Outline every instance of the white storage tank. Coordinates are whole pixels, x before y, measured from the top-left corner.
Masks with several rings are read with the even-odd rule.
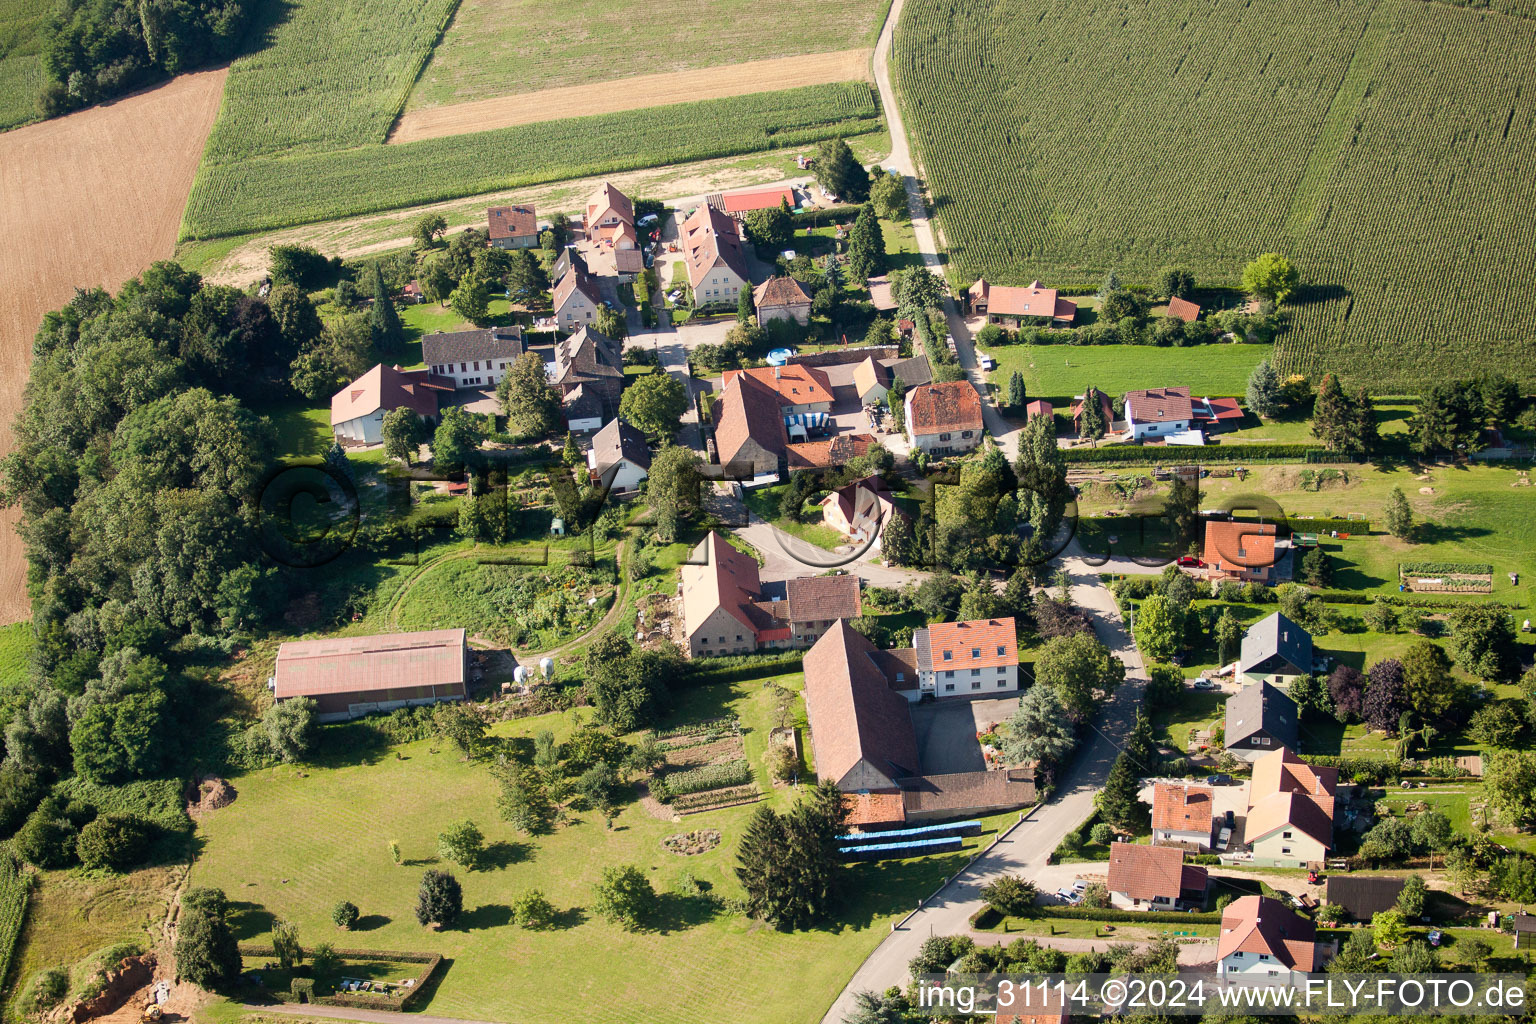
[[[548,679],[551,676],[554,663],[552,658],[545,657],[539,660],[539,669],[544,678]]]

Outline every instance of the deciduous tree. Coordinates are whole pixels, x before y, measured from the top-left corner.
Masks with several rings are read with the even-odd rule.
[[[1299,282],[1299,274],[1288,259],[1281,254],[1271,252],[1261,254],[1245,267],[1242,277],[1242,283],[1245,290],[1252,294],[1269,299],[1278,304],[1283,302],[1294,290]]]
[[[497,384],[497,396],[503,412],[507,416],[509,433],[527,438],[543,437],[558,427],[561,417],[560,397],[548,380],[543,358],[535,352],[524,352],[513,363]]]
[[[839,138],[825,141],[819,145],[815,162],[815,175],[820,185],[844,203],[864,203],[869,197],[870,181],[868,172],[853,154],[845,140]]]
[[[636,865],[621,865],[604,867],[600,881],[594,888],[593,910],[609,922],[618,924],[627,931],[638,931],[654,913],[658,903],[658,898],[649,880]]]
[[[1109,696],[1124,679],[1125,666],[1100,642],[1090,633],[1079,633],[1050,640],[1044,645],[1036,664],[1036,684],[1054,688],[1068,716],[1075,722],[1083,722],[1092,716],[1098,699]]]
[[[623,418],[654,440],[669,438],[675,433],[688,406],[688,397],[686,387],[672,375],[665,373],[653,373],[638,378],[626,388],[621,399],[620,412]]]

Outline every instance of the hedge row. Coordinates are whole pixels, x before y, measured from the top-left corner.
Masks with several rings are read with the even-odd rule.
[[[1321,517],[1315,518],[1302,518],[1288,517],[1287,523],[1292,532],[1299,533],[1311,533],[1320,535],[1335,531],[1357,535],[1363,535],[1371,533],[1371,523],[1366,520]],[[1234,519],[1244,520],[1240,515]]]
[[[1354,463],[1362,461],[1360,457],[1326,450],[1321,446],[1298,443],[1257,443],[1197,447],[1117,445],[1094,448],[1076,448],[1064,450],[1062,454],[1066,462],[1133,464],[1182,464],[1193,465],[1218,462],[1256,462]]]
[[[0,861],[0,981],[7,976],[15,949],[28,909],[32,884],[32,876],[24,871],[14,857],[6,853]]]
[[[335,948],[333,952],[338,958],[345,959],[411,963],[429,963],[442,958],[441,954],[369,949]],[[274,955],[271,943],[242,942],[238,944],[238,952],[243,956],[257,957]]]
[[[803,650],[786,651],[727,657],[700,659],[692,660],[682,682],[702,685],[738,682],[791,672],[799,672],[804,655]]]
[[[402,989],[397,995],[358,995],[340,992],[322,996],[313,996],[313,979],[294,978],[292,992],[272,991],[273,997],[285,1002],[302,1002],[306,999],[315,1004],[367,1009],[407,1010],[421,995],[444,960],[443,955],[381,950],[351,949],[335,949],[334,954],[343,959],[425,964],[411,985]],[[238,949],[242,956],[272,956],[272,946],[262,943],[239,943]]]
[[[1037,907],[1034,913],[1035,917],[1116,922],[1139,923],[1174,921],[1196,924],[1220,924],[1222,914],[1215,912],[1135,911],[1110,908],[1060,907]]]
[[[1465,607],[1470,603],[1465,601],[1423,600],[1404,594],[1373,594],[1350,591],[1323,590],[1315,592],[1327,604],[1344,604],[1367,605],[1378,599],[1389,605],[1400,607],[1438,609],[1452,609]],[[1476,602],[1478,606],[1510,610],[1520,607],[1501,602],[1490,601],[1488,602]]]
[[[1480,563],[1455,563],[1423,561],[1400,563],[1400,575],[1431,575],[1462,575],[1471,576],[1492,575],[1494,567],[1490,564]]]

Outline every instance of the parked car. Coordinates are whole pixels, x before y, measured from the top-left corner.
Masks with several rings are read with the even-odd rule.
[[[1228,849],[1234,831],[1229,827],[1222,827],[1219,832],[1216,844],[1216,849],[1222,851]]]
[[[1204,678],[1198,678],[1193,683],[1193,688],[1197,690],[1210,690],[1215,689],[1215,685],[1211,680]]]
[[[1177,565],[1181,567],[1204,568],[1205,564],[1202,560],[1194,556],[1187,555],[1177,558]]]
[[[1231,775],[1223,773],[1211,774],[1207,779],[1207,782],[1212,785],[1225,785],[1229,784],[1233,781]]]

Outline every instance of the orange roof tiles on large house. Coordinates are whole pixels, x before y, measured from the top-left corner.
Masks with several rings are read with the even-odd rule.
[[[1158,782],[1153,787],[1152,828],[1154,832],[1165,831],[1210,834],[1214,819],[1214,791],[1211,787]]]
[[[443,699],[461,699],[464,695],[466,664],[465,629],[450,629],[385,635],[340,637],[285,642],[279,647],[271,683],[275,700],[304,697],[315,698],[322,721],[362,714],[380,704],[426,703]]]
[[[1311,920],[1293,912],[1278,900],[1261,896],[1245,896],[1234,901],[1223,911],[1217,957],[1224,973],[1232,968],[1227,959],[1235,953],[1269,957],[1278,966],[1301,972],[1310,972],[1318,966],[1315,925]]]
[[[742,370],[727,370],[723,376],[723,384],[728,387],[736,377],[748,376],[776,391],[781,406],[804,406],[822,404],[830,405],[833,399],[830,382],[824,370],[813,367],[793,363],[775,367],[759,367]]]
[[[688,270],[690,286],[697,290],[713,268],[725,266],[744,282],[749,280],[747,264],[735,221],[729,216],[708,205],[702,205],[684,221],[680,231],[680,240]]]
[[[865,455],[878,440],[871,434],[841,434],[832,438],[786,445],[787,463],[789,469],[806,468],[826,468],[845,465],[853,459]]]
[[[1250,845],[1259,842],[1283,829],[1301,832],[1326,848],[1331,847],[1338,769],[1308,765],[1289,749],[1283,747],[1255,761],[1249,786],[1249,806],[1244,828],[1245,839]]]
[[[918,652],[919,666],[925,670],[946,668],[983,669],[1018,665],[1017,629],[1014,617],[933,624],[913,632],[914,645]]]
[[[1162,423],[1193,420],[1193,411],[1190,390],[1187,386],[1172,387],[1137,390],[1126,392],[1124,400],[1128,421],[1132,423]]]
[[[690,637],[706,626],[717,611],[724,610],[751,638],[749,646],[755,647],[759,634],[774,629],[773,618],[757,608],[761,596],[761,585],[756,561],[736,549],[719,532],[711,531],[692,553],[690,560],[681,567],[682,605],[685,626]]]
[[[907,424],[909,432],[922,435],[961,430],[982,431],[984,424],[980,398],[974,386],[966,380],[943,383],[923,385],[909,392],[907,401],[909,412]]]
[[[1208,871],[1202,867],[1183,864],[1183,851],[1169,847],[1157,847],[1133,843],[1115,843],[1111,845],[1106,888],[1113,894],[1123,895],[1133,901],[1150,902],[1160,900],[1170,903],[1177,901],[1184,892],[1204,892],[1208,882]]]

